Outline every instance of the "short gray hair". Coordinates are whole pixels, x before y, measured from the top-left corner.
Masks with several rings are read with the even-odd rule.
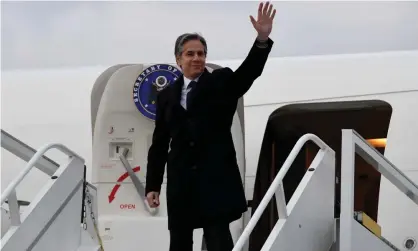
[[[186,42],[193,40],[198,40],[202,43],[204,47],[204,52],[206,56],[207,54],[207,44],[205,39],[204,38],[204,37],[197,33],[187,33],[180,35],[177,39],[175,43],[175,52],[174,50],[175,57],[176,57],[180,56],[183,51],[183,47]]]

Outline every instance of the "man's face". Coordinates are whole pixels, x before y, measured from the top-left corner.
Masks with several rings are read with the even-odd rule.
[[[177,58],[177,62],[182,69],[184,76],[190,79],[193,79],[199,76],[204,70],[206,57],[204,51],[204,47],[202,43],[198,40],[192,40],[185,43],[183,47],[183,51],[180,57]]]

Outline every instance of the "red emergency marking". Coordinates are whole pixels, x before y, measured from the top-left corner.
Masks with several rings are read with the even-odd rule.
[[[131,210],[135,209],[136,205],[134,204],[120,204],[120,209],[126,209]]]

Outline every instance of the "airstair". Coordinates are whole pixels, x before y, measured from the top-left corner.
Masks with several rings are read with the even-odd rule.
[[[418,206],[418,187],[366,141],[353,130],[342,130],[341,200],[341,212],[339,220],[334,218],[335,190],[335,151],[314,134],[307,134],[300,138],[289,155],[234,247],[233,251],[243,250],[252,232],[271,199],[275,196],[279,215],[279,219],[262,247],[262,251],[386,251],[399,250],[373,230],[373,226],[362,212],[354,212],[354,157],[356,153],[361,156]],[[45,251],[53,250],[68,251],[92,251],[103,250],[95,221],[97,210],[96,192],[95,187],[85,181],[85,167],[83,158],[61,144],[49,144],[36,151],[2,130],[1,146],[29,163],[1,194],[1,206],[9,217],[10,225],[1,240],[1,251],[24,251],[28,250]],[[308,141],[315,143],[320,149],[287,205],[284,198],[283,179],[297,155]],[[18,201],[15,189],[35,166],[51,178],[42,188],[31,202]],[[68,155],[68,162],[64,165],[59,165],[44,155],[49,149],[57,149]],[[123,163],[140,194],[143,190],[128,163]],[[19,206],[28,206],[21,216]],[[125,149],[120,161],[125,162],[123,157],[126,152]]]
[[[354,211],[354,176],[355,168],[354,161],[356,153],[371,165],[418,206],[418,186],[407,177],[354,130],[344,129],[342,133],[341,186],[341,209],[340,218],[334,219],[335,152],[319,138],[312,134],[307,134],[300,138],[284,163],[244,230],[232,251],[239,251],[243,249],[252,232],[271,199],[275,194],[279,218],[260,251],[387,251],[400,250],[375,231],[376,223],[370,221],[364,213]],[[284,198],[283,180],[291,165],[302,148],[309,140],[315,143],[320,149],[287,205]]]
[[[95,187],[85,181],[86,171],[83,158],[79,156],[62,144],[48,144],[37,151],[1,129],[1,146],[23,160],[28,161],[26,166],[1,194],[2,221],[7,221],[8,224],[1,223],[6,229],[2,229],[1,244],[1,251],[46,251],[50,250],[71,251],[96,251],[101,250],[98,243],[99,237],[97,233],[94,217],[97,212]],[[50,177],[31,202],[17,200],[16,188],[34,167],[40,170]],[[44,155],[48,150],[56,149],[67,155],[69,161],[64,165],[60,165]],[[21,205],[27,207],[21,215],[20,209]]]

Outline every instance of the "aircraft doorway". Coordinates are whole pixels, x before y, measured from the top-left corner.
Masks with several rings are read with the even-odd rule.
[[[253,214],[271,183],[299,138],[307,133],[314,133],[335,150],[336,156],[335,216],[338,219],[340,212],[340,190],[339,185],[341,165],[341,129],[353,129],[366,139],[370,139],[372,144],[383,154],[385,145],[380,143],[381,139],[386,139],[392,111],[391,107],[388,103],[377,100],[363,101],[334,102],[294,104],[281,107],[271,114],[268,121],[263,141],[258,164],[252,204]],[[380,182],[380,174],[371,166],[359,156],[356,156],[355,179],[355,211],[363,211],[377,222]],[[307,143],[295,160],[283,181],[286,203],[291,197],[319,149],[316,145]],[[253,231],[249,241],[249,251],[256,251],[260,250],[278,219],[277,209],[275,199],[272,199]],[[319,199],[321,195],[317,194]]]

